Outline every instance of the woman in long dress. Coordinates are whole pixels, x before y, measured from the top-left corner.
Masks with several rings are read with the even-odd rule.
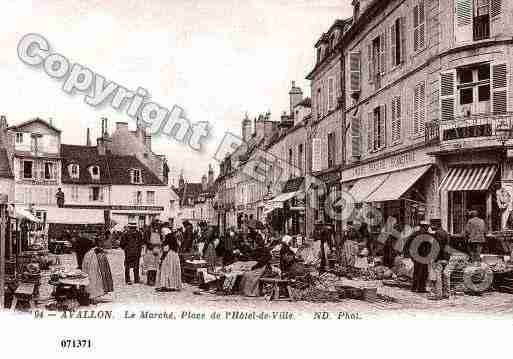
[[[102,247],[95,246],[86,253],[82,264],[82,270],[88,274],[89,285],[85,287],[86,291],[92,300],[102,296],[113,291],[113,281],[110,266],[106,255]]]
[[[177,240],[173,234],[170,233],[166,235],[164,245],[162,259],[157,276],[157,291],[178,291],[182,289],[181,270],[180,259],[178,254],[179,248]]]

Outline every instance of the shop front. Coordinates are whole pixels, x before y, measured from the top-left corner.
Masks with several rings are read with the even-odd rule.
[[[334,231],[335,239],[338,240],[342,234],[342,220],[336,215],[332,215],[329,211],[333,209],[336,213],[339,206],[330,206],[328,203],[335,203],[339,200],[337,197],[342,188],[341,182],[341,173],[339,169],[335,169],[324,173],[320,173],[316,175],[316,179],[324,184],[322,192],[318,185],[314,186],[311,193],[313,193],[316,199],[313,218],[315,223],[319,221],[332,227]]]
[[[392,218],[400,225],[414,227],[422,220],[426,219],[439,218],[439,205],[438,194],[439,172],[433,157],[429,156],[427,147],[412,151],[394,155],[347,169],[342,172],[342,188],[353,202],[354,207],[353,214],[347,221],[368,222],[373,232],[379,232],[382,226]]]
[[[266,223],[269,223],[275,232],[293,235],[302,235],[306,232],[305,223],[305,200],[304,177],[298,177],[287,181],[284,186],[282,192],[273,198],[265,202],[262,213],[266,218]]]

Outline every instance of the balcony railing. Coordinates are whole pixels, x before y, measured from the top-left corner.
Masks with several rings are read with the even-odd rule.
[[[495,140],[499,139],[501,133],[508,130],[513,131],[513,113],[499,114],[487,113],[485,114],[475,114],[467,116],[456,117],[452,120],[441,121],[437,120],[430,121],[425,124],[425,135],[427,143],[432,143],[471,138],[489,137]]]

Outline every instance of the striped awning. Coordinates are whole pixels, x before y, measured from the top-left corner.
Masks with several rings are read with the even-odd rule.
[[[497,167],[494,165],[490,165],[486,166],[458,167],[450,169],[448,174],[443,180],[440,186],[440,191],[473,191],[488,190],[497,172]]]

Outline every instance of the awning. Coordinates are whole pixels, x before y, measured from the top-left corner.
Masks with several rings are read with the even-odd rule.
[[[440,191],[473,191],[488,190],[497,172],[497,167],[494,165],[490,165],[486,166],[458,167],[450,168],[449,172],[443,180],[440,186]]]
[[[402,197],[406,191],[410,189],[431,167],[431,165],[426,165],[424,166],[395,172],[391,173],[378,189],[371,194],[364,202],[378,202],[393,201]]]
[[[357,203],[367,202],[367,197],[372,193],[383,184],[390,175],[386,174],[382,175],[364,178],[358,180],[350,190],[349,193],[354,199],[356,204]],[[334,205],[343,205],[344,199],[342,199]]]
[[[17,219],[25,219],[35,223],[41,223],[41,220],[36,216],[29,211],[15,206],[15,214]]]
[[[278,203],[282,203],[295,197],[303,191],[295,191],[293,192],[281,193],[281,194],[277,196],[273,199],[268,202]]]

